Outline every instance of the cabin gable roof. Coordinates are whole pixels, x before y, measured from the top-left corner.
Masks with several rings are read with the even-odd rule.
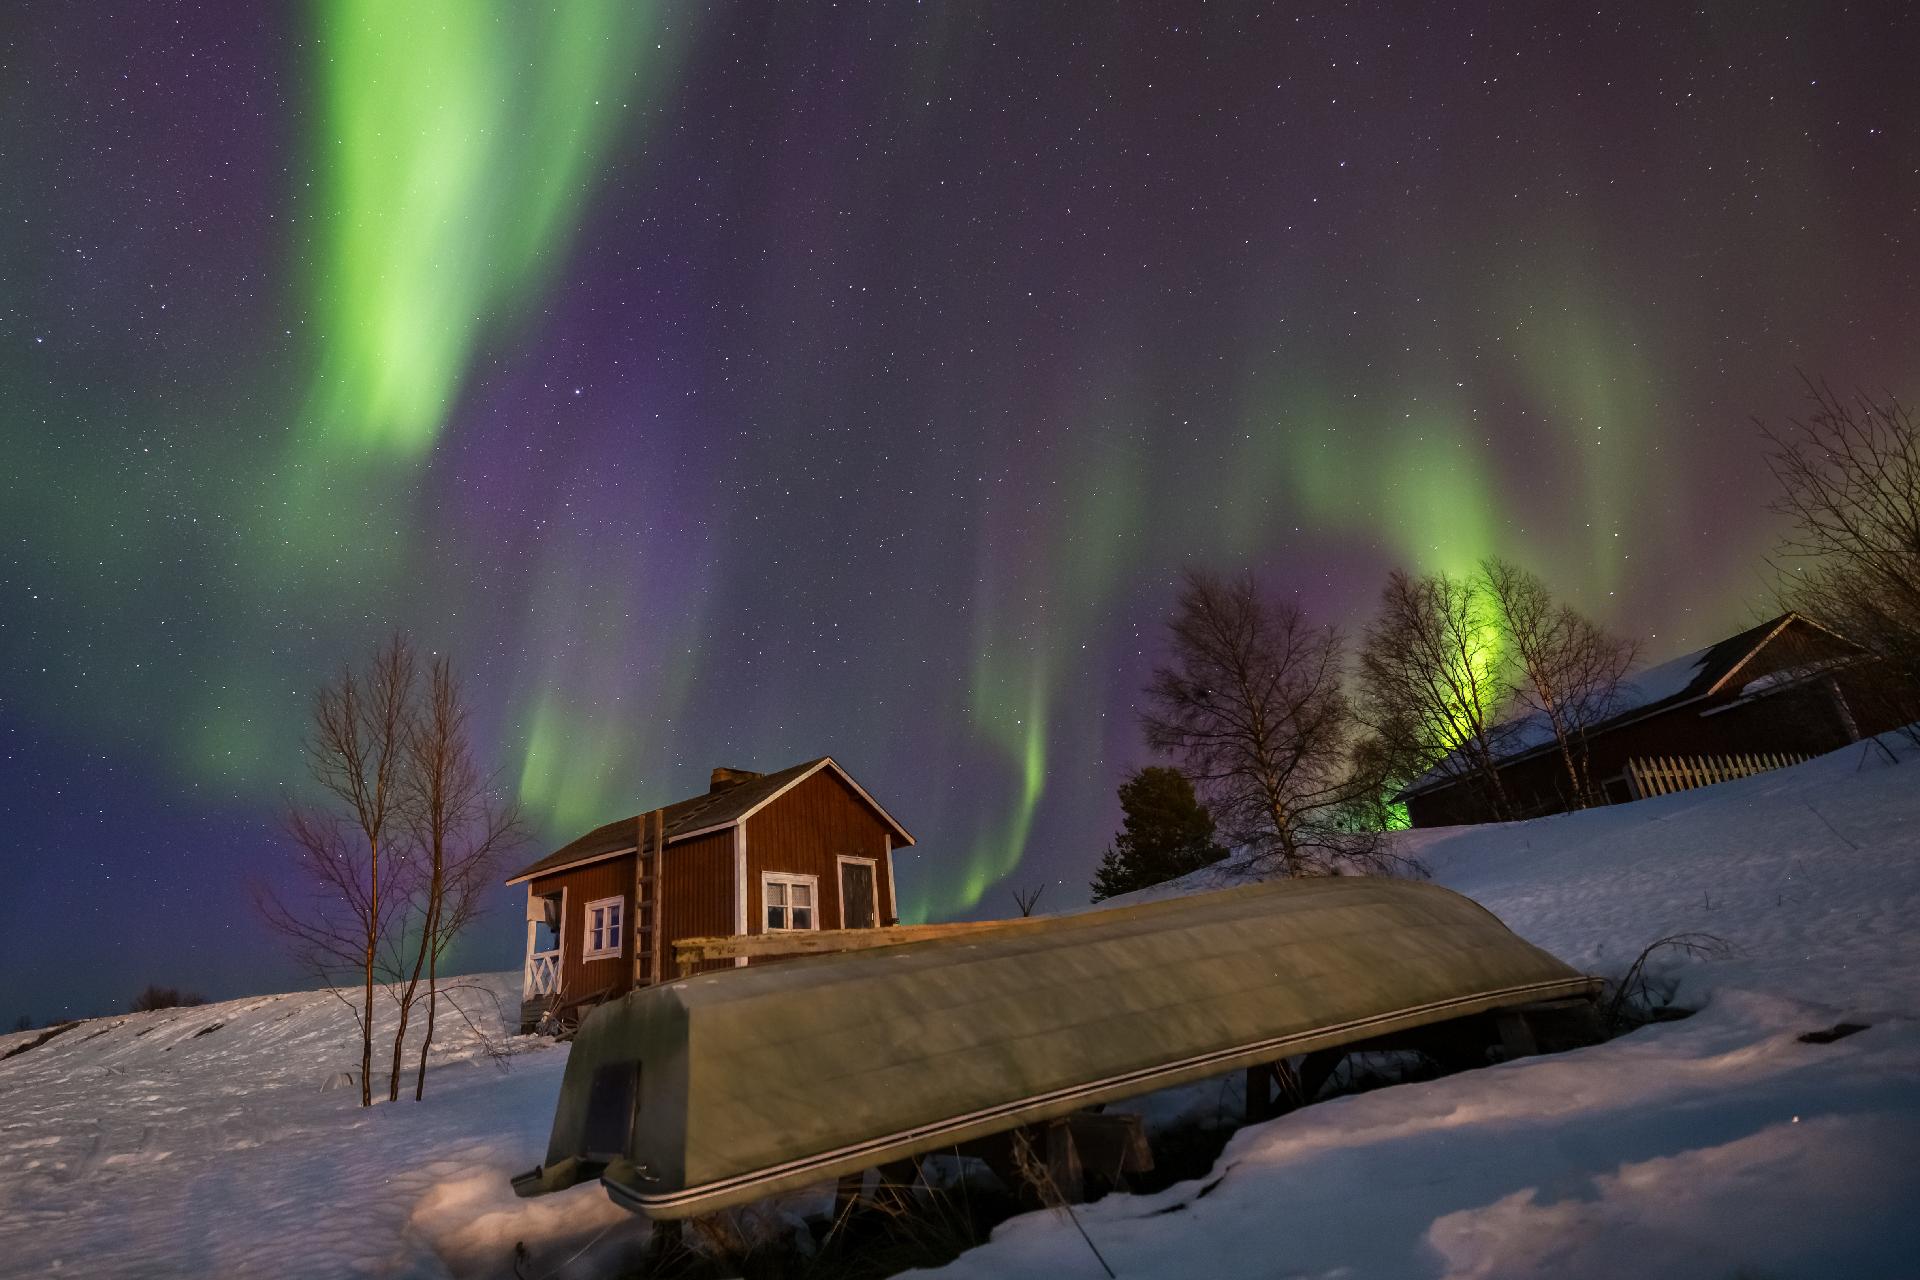
[[[1832,630],[1797,612],[1788,612],[1708,646],[1656,665],[1622,680],[1620,704],[1613,714],[1585,729],[1590,739],[1664,712],[1726,694],[1738,695],[1745,684],[1737,679],[1752,668],[1763,651],[1790,631],[1830,652],[1812,662],[1825,665],[1854,658],[1863,650]],[[1504,722],[1494,728],[1497,765],[1504,767],[1555,747],[1551,729],[1538,714]],[[1461,779],[1437,766],[1399,791],[1396,801],[1456,786]]]
[[[664,808],[664,826],[667,845],[738,825],[759,812],[806,779],[823,770],[830,770],[843,781],[905,845],[914,845],[914,837],[831,757],[822,756],[740,783],[677,801]],[[521,870],[505,882],[509,885],[634,852],[637,824],[644,814],[638,814],[595,828]]]

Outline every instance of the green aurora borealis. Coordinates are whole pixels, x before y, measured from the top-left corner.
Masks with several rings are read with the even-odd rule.
[[[0,464],[0,729],[13,770],[3,797],[26,852],[85,846],[111,881],[90,906],[211,992],[238,976],[178,923],[212,899],[229,928],[249,929],[239,882],[274,859],[274,816],[294,776],[305,695],[331,666],[397,625],[454,654],[469,675],[487,751],[547,841],[699,787],[712,764],[765,768],[834,753],[922,839],[901,864],[903,914],[916,920],[1007,909],[1007,886],[1059,881],[1048,905],[1078,900],[1115,822],[1113,787],[1143,756],[1132,711],[1181,565],[1247,566],[1323,618],[1357,628],[1388,567],[1461,570],[1489,552],[1513,556],[1662,656],[1720,636],[1759,602],[1770,525],[1750,418],[1796,407],[1795,367],[1902,391],[1916,318],[1916,122],[1902,61],[1915,39],[1807,8],[1622,17],[1495,7],[1439,25],[1420,6],[1284,20],[1247,5],[1077,16],[1040,7],[820,9],[338,0],[239,16],[154,5],[83,23],[43,10],[6,46]],[[475,961],[512,961],[513,929]]]
[[[539,6],[491,6],[444,0],[394,5],[372,0],[333,0],[315,7],[314,71],[321,103],[308,145],[315,163],[318,242],[310,308],[324,341],[306,418],[316,447],[355,461],[369,454],[414,459],[427,452],[445,428],[482,333],[538,302],[555,258],[567,248],[612,138],[637,115],[632,98],[664,90],[670,62],[651,41],[654,9],[605,1]]]

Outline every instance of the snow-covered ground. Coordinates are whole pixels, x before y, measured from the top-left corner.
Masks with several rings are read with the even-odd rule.
[[[1147,1197],[1112,1197],[1077,1211],[1082,1225],[1121,1277],[1565,1277],[1696,1277],[1707,1280],[1920,1276],[1920,755],[1907,747],[1898,765],[1859,745],[1795,768],[1636,804],[1512,824],[1405,834],[1440,882],[1480,900],[1520,934],[1590,972],[1618,975],[1654,939],[1687,931],[1724,937],[1732,953],[1709,959],[1663,958],[1657,972],[1697,1014],[1596,1047],[1343,1098],[1238,1133],[1209,1177]],[[1016,1218],[943,1273],[959,1277],[1097,1277],[1103,1274],[1074,1226],[1056,1214]],[[1870,1029],[1823,1046],[1797,1038],[1847,1020]]]
[[[1698,1014],[1593,1048],[1340,1099],[1240,1132],[1209,1177],[1150,1196],[1113,1196],[1078,1211],[1081,1223],[1122,1277],[1698,1277],[1707,1280],[1920,1276],[1920,771],[1920,754],[1896,764],[1857,746],[1797,768],[1634,805],[1503,826],[1407,834],[1441,882],[1483,901],[1521,934],[1590,971],[1616,973],[1659,936],[1704,931],[1727,939],[1730,955],[1661,961],[1658,972]],[[640,1227],[590,1186],[528,1202],[514,1199],[505,1179],[541,1159],[565,1051],[487,1030],[517,1052],[502,1069],[457,1020],[446,1021],[426,1100],[358,1109],[354,1092],[321,1087],[356,1059],[347,1009],[327,993],[301,993],[95,1021],[0,1063],[0,1275],[511,1275],[515,1241],[533,1250],[527,1275],[594,1274],[640,1240]],[[949,1269],[956,1277],[1095,1277],[1102,1273],[1072,1223],[1042,1212],[1015,1219]],[[1844,1020],[1870,1028],[1827,1045],[1797,1038]],[[511,1005],[517,974],[485,979]],[[0,1036],[1,1055],[39,1033]]]
[[[88,1021],[0,1064],[0,1275],[324,1277],[358,1275],[510,1274],[515,1241],[570,1240],[631,1221],[597,1194],[520,1202],[505,1180],[542,1157],[566,1054],[543,1040],[508,1036],[502,1013],[518,1016],[518,973],[460,979],[454,996],[494,1044],[514,1052],[500,1064],[459,1017],[440,1016],[424,1102],[412,1102],[409,1072],[400,1102],[361,1109],[356,1088],[327,1088],[330,1079],[359,1066],[354,1024],[346,1005],[326,991],[278,995]],[[392,1023],[377,1056],[376,1086],[383,1094]],[[43,1033],[0,1036],[0,1055]]]

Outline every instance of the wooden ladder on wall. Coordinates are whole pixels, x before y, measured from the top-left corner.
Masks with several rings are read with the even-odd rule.
[[[661,910],[664,861],[664,810],[658,809],[636,818],[633,947],[633,985],[637,988],[661,981],[664,941]]]

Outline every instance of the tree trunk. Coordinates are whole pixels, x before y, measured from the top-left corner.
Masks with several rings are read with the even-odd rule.
[[[1268,805],[1281,851],[1282,862],[1286,875],[1290,878],[1299,877],[1302,873],[1298,844],[1294,834],[1294,823],[1286,805],[1279,801],[1273,801]],[[1275,794],[1274,788],[1269,788],[1269,795]]]
[[[429,923],[429,937],[434,941],[428,953],[428,1002],[426,1020],[417,1069],[415,1101],[423,1099],[425,1075],[430,1047],[433,1039],[437,1009],[437,956],[439,948],[439,893],[436,887]]]
[[[429,1052],[433,1037],[437,1010],[437,981],[433,971],[437,966],[437,961],[430,961],[426,1023],[419,1056],[416,1080],[415,1101],[423,1100],[424,1084]]]
[[[1581,772],[1576,763],[1566,735],[1556,727],[1560,752],[1571,785],[1570,806],[1575,809],[1582,809],[1588,807],[1590,796]]]
[[[362,1107],[371,1107],[371,1071],[373,1052],[375,965],[378,939],[375,923],[378,919],[378,842],[372,842],[371,908],[369,914],[365,954],[361,1073],[360,1078]]]
[[[423,931],[421,950],[416,954],[415,965],[406,985],[401,991],[397,1015],[398,1022],[394,1040],[389,1076],[389,1101],[397,1101],[399,1094],[400,1078],[403,1065],[404,1039],[410,1019],[410,1015],[431,940],[431,933]]]
[[[1511,805],[1506,793],[1498,762],[1482,729],[1476,736],[1480,769],[1488,791],[1488,798],[1496,821],[1507,821],[1514,816]]]

